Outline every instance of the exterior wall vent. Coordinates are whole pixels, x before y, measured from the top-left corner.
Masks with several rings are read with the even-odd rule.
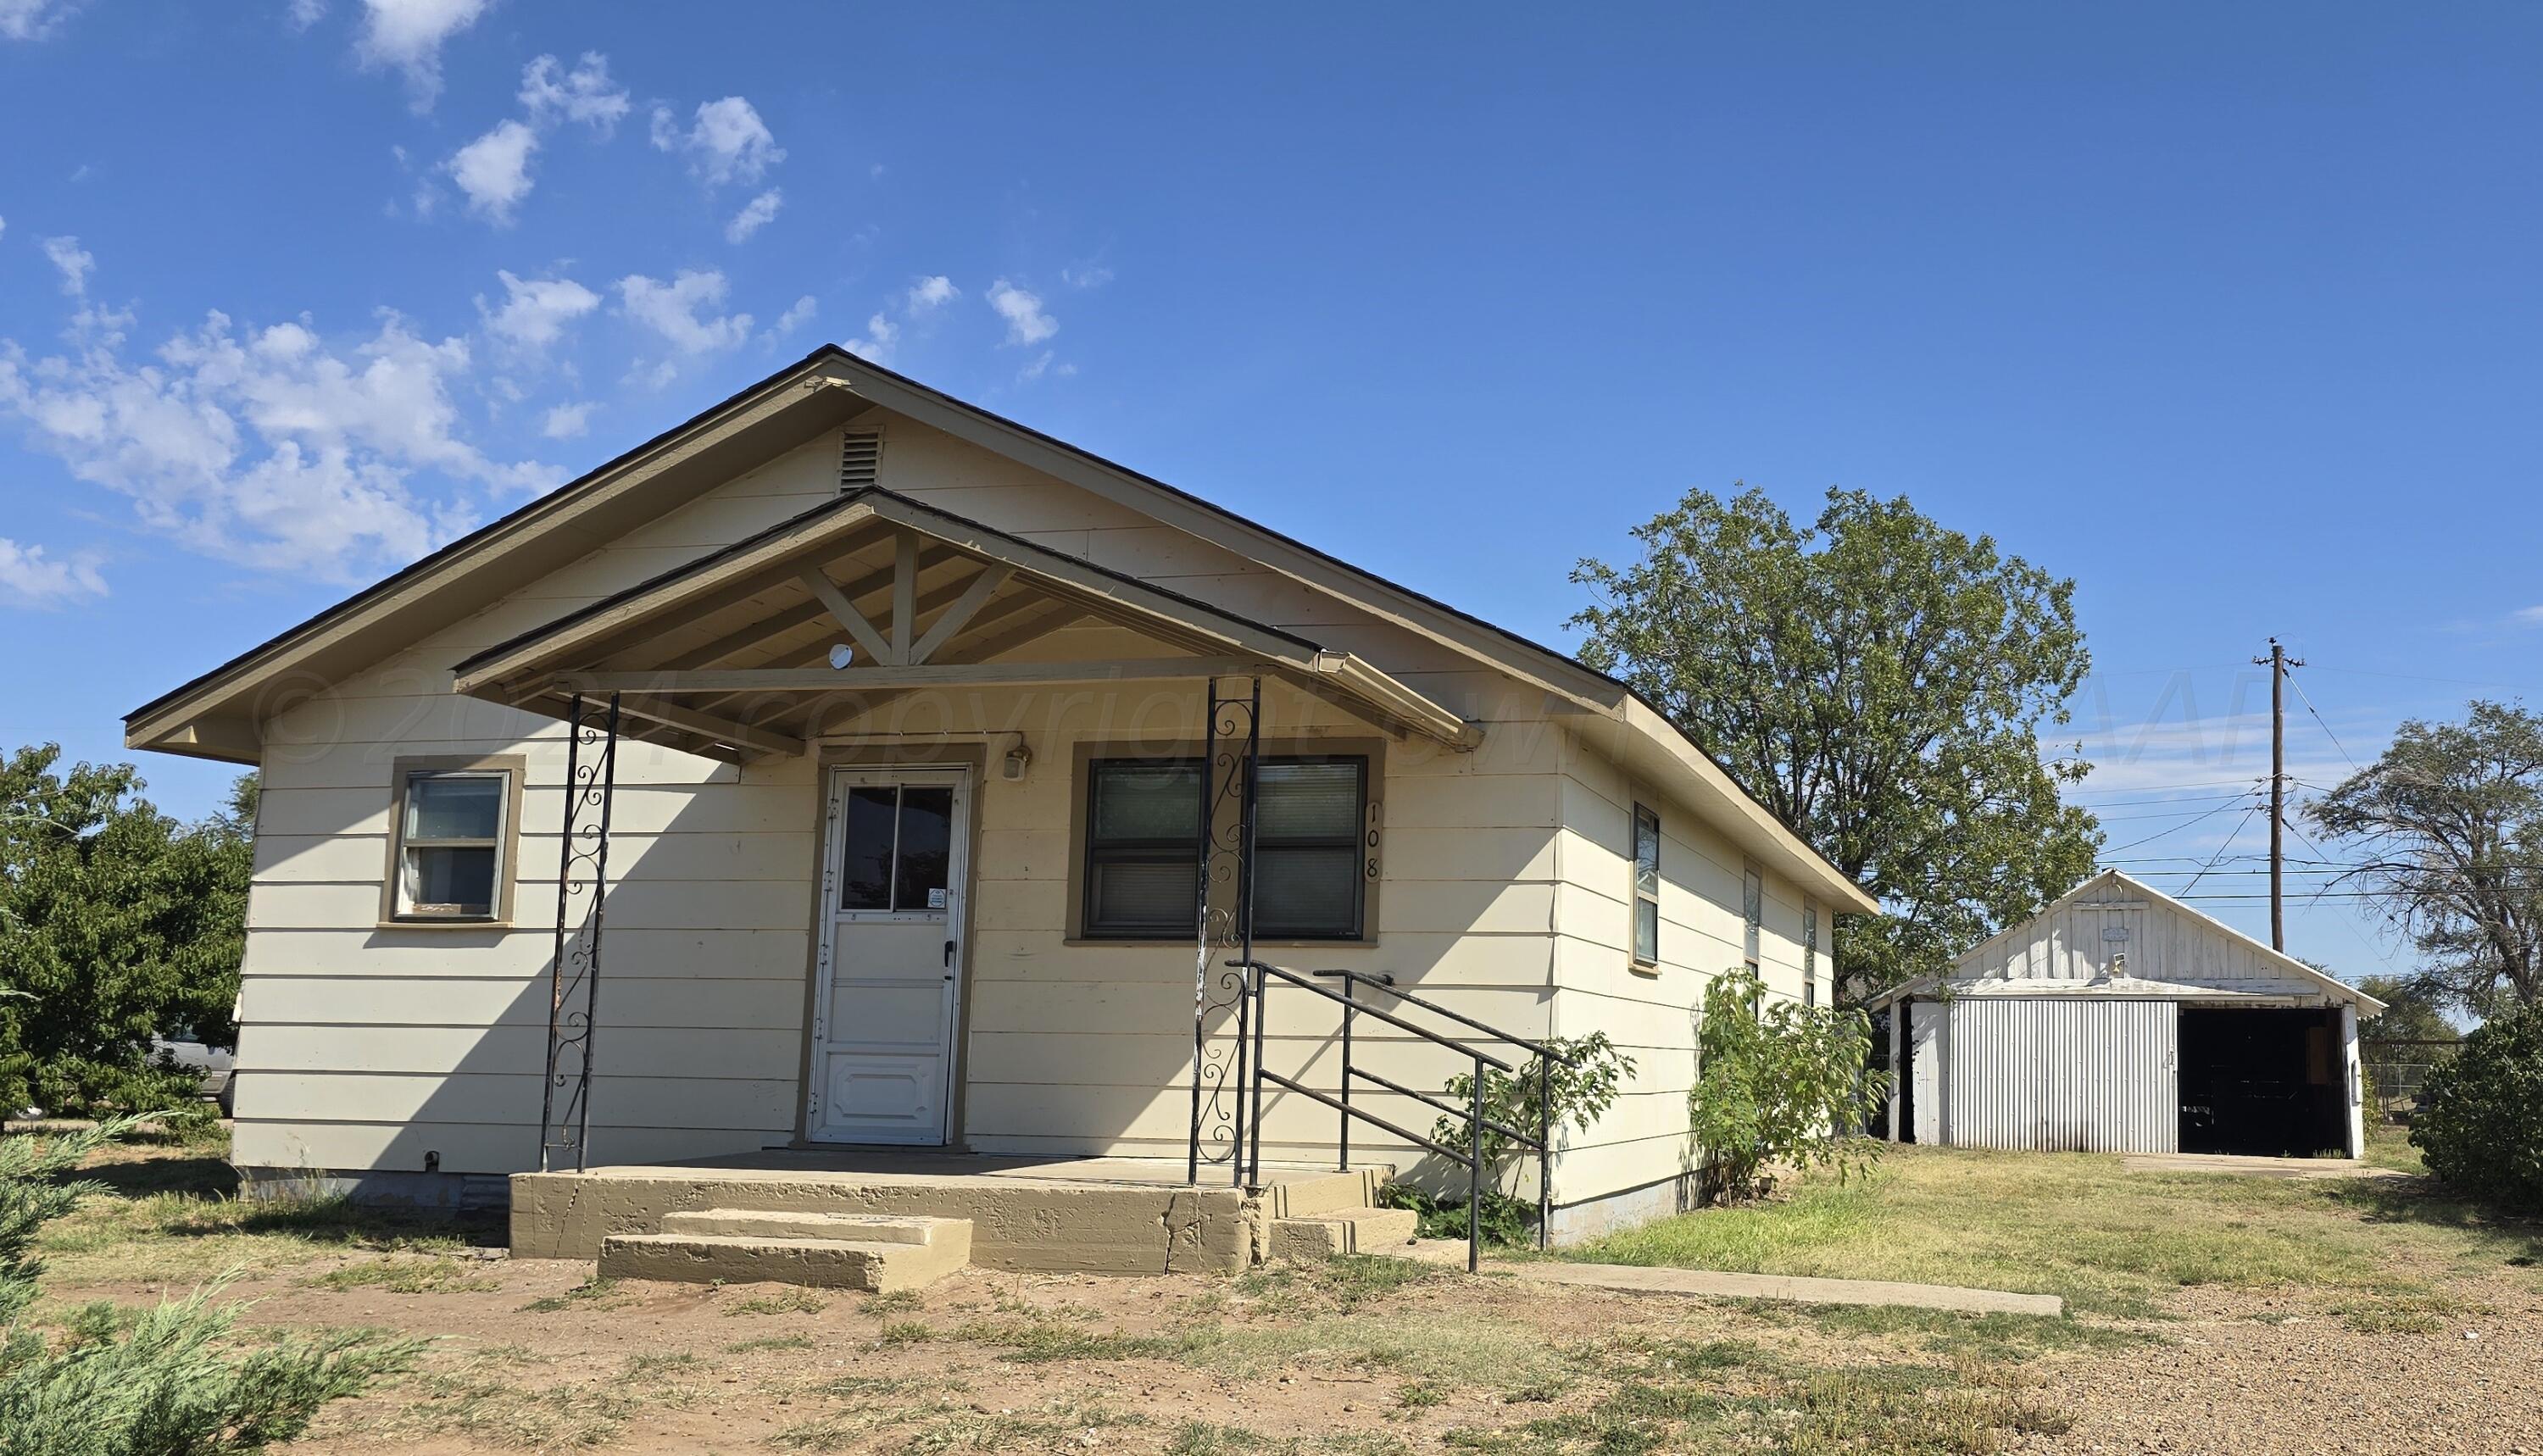
[[[879,430],[851,430],[844,432],[838,484],[842,494],[878,485],[882,436]]]

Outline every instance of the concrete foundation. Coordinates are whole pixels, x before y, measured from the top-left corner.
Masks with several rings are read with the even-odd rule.
[[[1255,1193],[1213,1181],[1188,1188],[1181,1162],[1100,1159],[1045,1159],[859,1149],[835,1151],[784,1150],[672,1165],[605,1167],[578,1174],[522,1174],[511,1177],[511,1249],[515,1257],[594,1260],[611,1236],[660,1234],[666,1215],[721,1210],[846,1215],[917,1215],[970,1221],[969,1263],[996,1269],[1132,1274],[1241,1270],[1263,1261],[1272,1213],[1362,1205],[1387,1171],[1265,1170],[1265,1189]]]

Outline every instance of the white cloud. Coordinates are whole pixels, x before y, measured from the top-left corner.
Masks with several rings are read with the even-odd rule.
[[[2543,605],[2536,605],[2517,610],[2510,615],[2511,622],[2520,627],[2543,628]]]
[[[608,137],[632,109],[628,92],[613,86],[604,54],[586,50],[571,72],[564,72],[556,56],[542,53],[524,68],[518,99],[533,123],[546,126],[559,117],[589,126],[602,137]]]
[[[960,296],[960,289],[945,275],[927,275],[917,279],[906,292],[904,300],[905,311],[913,316],[930,311]]]
[[[693,171],[712,187],[736,182],[756,186],[768,168],[784,160],[786,154],[753,107],[744,99],[735,95],[698,106],[691,128],[682,133],[670,109],[656,106],[652,113],[651,139],[657,150],[686,153]]]
[[[1101,287],[1113,280],[1115,274],[1111,268],[1096,264],[1087,264],[1064,268],[1060,274],[1062,281],[1070,286],[1089,290]]]
[[[429,112],[441,89],[440,48],[451,37],[473,25],[489,7],[491,0],[364,0],[364,25],[356,43],[356,56],[364,67],[393,67],[405,74],[414,111]]]
[[[288,21],[295,31],[304,31],[315,25],[327,13],[327,0],[290,0],[287,11]]]
[[[39,40],[49,38],[84,4],[84,0],[0,0],[0,38],[16,40]]]
[[[510,224],[514,208],[534,189],[527,168],[539,145],[537,133],[519,120],[506,119],[463,147],[444,164],[444,169],[469,200],[469,208],[499,225]]]
[[[1030,345],[1042,343],[1058,333],[1058,324],[1045,310],[1039,296],[1000,277],[990,287],[986,297],[994,310],[1008,323],[1007,344],[1011,345]]]
[[[328,345],[305,321],[243,330],[215,311],[197,331],[173,337],[151,355],[125,358],[121,331],[130,320],[83,311],[70,353],[34,359],[15,342],[0,345],[0,415],[18,418],[34,445],[64,460],[76,477],[128,497],[143,524],[205,554],[255,567],[340,580],[359,579],[416,558],[475,524],[470,485],[501,491],[553,485],[556,472],[533,463],[500,464],[465,438],[449,386],[471,370],[470,350],[462,339],[427,342],[392,313],[369,339],[342,347]]]
[[[775,321],[768,337],[772,340],[788,336],[812,319],[817,311],[817,299],[811,295],[803,295]]]
[[[700,354],[732,348],[747,339],[752,321],[748,314],[701,317],[721,306],[729,287],[721,271],[681,270],[667,283],[643,275],[629,275],[617,283],[625,316],[661,336],[680,354]]]
[[[85,295],[87,275],[95,266],[94,256],[80,248],[76,236],[63,236],[43,239],[41,243],[42,251],[61,274],[60,288],[64,294],[75,297]]]
[[[567,325],[595,309],[602,302],[599,295],[576,281],[564,278],[525,280],[503,269],[497,274],[507,292],[501,308],[490,310],[483,294],[475,301],[489,333],[522,349],[535,351],[546,347],[561,338]]]
[[[782,202],[782,190],[773,188],[756,195],[728,223],[725,233],[728,243],[740,244],[777,216]]]
[[[884,314],[876,313],[870,317],[864,337],[849,339],[843,345],[850,353],[877,363],[886,363],[899,335],[899,328]]]
[[[587,432],[588,418],[594,406],[587,402],[555,406],[545,413],[542,425],[542,434],[549,439],[565,439],[578,437]]]
[[[40,545],[22,546],[9,538],[0,537],[0,602],[37,607],[54,607],[78,598],[105,596],[109,591],[93,557],[75,556],[66,560],[52,560]]]

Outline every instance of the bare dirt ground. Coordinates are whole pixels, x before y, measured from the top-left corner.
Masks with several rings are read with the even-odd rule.
[[[2067,1292],[2068,1318],[1721,1302],[1564,1287],[1372,1258],[1238,1277],[1094,1278],[967,1271],[914,1297],[792,1289],[597,1283],[586,1264],[502,1258],[500,1229],[402,1224],[341,1207],[241,1206],[212,1186],[218,1158],[202,1148],[129,1148],[101,1170],[115,1189],[48,1231],[45,1320],[89,1299],[145,1305],[234,1268],[252,1339],[348,1327],[416,1342],[412,1369],[325,1413],[291,1451],[368,1455],[580,1450],[654,1453],[1122,1451],[1188,1456],[1242,1452],[2533,1452],[2543,1456],[2543,1288],[2535,1231],[2434,1200],[2416,1178],[2359,1188],[2228,1178],[2149,1180],[2095,1161],[2037,1165],[1900,1157],[1882,1185],[1798,1193],[1772,1207],[1692,1216],[1647,1240],[1771,1270],[1926,1276]],[[1977,1220],[1987,1208],[2023,1229],[1991,1243]],[[1917,1246],[1909,1235],[1940,1224],[1961,1232]]]
[[[367,1254],[242,1281],[233,1292],[258,1301],[251,1325],[374,1328],[430,1340],[415,1373],[327,1413],[294,1452],[437,1453],[592,1448],[633,1453],[999,1450],[1168,1452],[1446,1449],[2302,1452],[2543,1452],[2543,1303],[2522,1282],[2482,1291],[2439,1330],[2369,1330],[2304,1299],[2190,1290],[2171,1320],[2060,1322],[1748,1305],[1580,1291],[1435,1272],[1400,1288],[1356,1271],[1277,1270],[1246,1279],[1043,1277],[969,1271],[912,1300],[758,1286],[594,1285],[580,1264]],[[57,1292],[142,1304],[184,1287],[104,1281]]]

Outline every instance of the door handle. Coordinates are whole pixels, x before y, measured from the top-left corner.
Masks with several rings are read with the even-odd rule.
[[[946,972],[945,978],[949,980],[953,978],[951,969],[957,947],[957,941],[949,939],[944,944],[944,965]]]

